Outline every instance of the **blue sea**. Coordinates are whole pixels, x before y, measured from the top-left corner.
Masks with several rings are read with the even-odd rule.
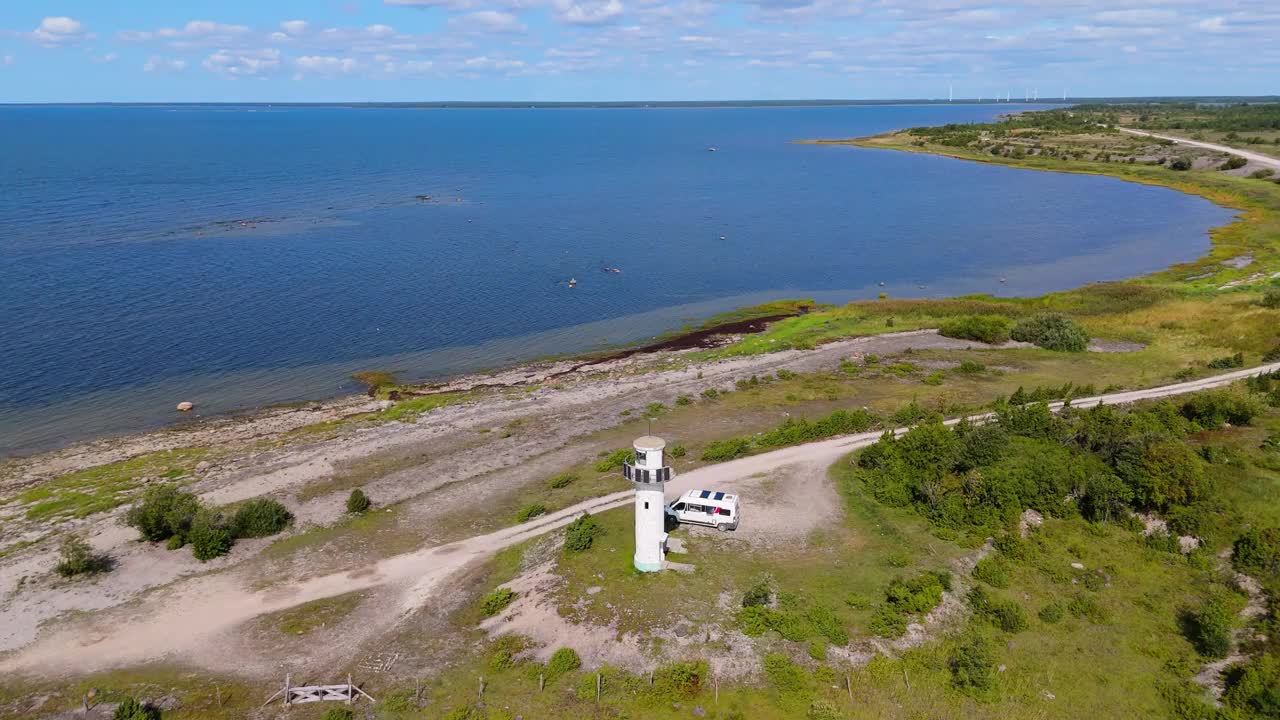
[[[1020,106],[889,106],[678,109],[391,109],[224,107],[0,107],[0,456],[54,447],[83,438],[145,429],[177,420],[174,403],[191,399],[202,416],[358,391],[349,374],[375,368],[417,381],[643,339],[725,309],[788,296],[840,302],[877,296],[941,296],[962,293],[1033,294],[1148,273],[1205,253],[1209,228],[1228,222],[1232,213],[1194,196],[1105,178],[1030,172],[907,153],[794,144],[795,139],[860,136],[908,126],[988,120]]]

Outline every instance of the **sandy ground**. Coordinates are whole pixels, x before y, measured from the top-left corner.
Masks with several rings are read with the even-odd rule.
[[[20,674],[75,674],[158,659],[180,660],[221,671],[245,674],[272,673],[275,660],[216,651],[235,644],[221,642],[239,626],[263,614],[355,590],[375,590],[385,611],[348,630],[347,647],[392,631],[401,622],[424,611],[450,589],[450,578],[499,550],[560,528],[582,512],[597,512],[630,502],[630,490],[584,502],[522,525],[390,557],[361,568],[298,578],[283,586],[258,590],[252,572],[238,570],[233,566],[253,551],[227,559],[223,567],[175,582],[183,573],[194,574],[195,567],[151,571],[154,590],[132,594],[119,584],[140,582],[114,572],[93,585],[71,592],[10,592],[4,603],[3,647],[10,651],[0,662],[0,670]],[[698,469],[675,478],[668,491],[673,495],[694,487],[713,489],[751,481],[755,475],[795,468],[804,474],[828,466],[848,452],[875,442],[881,433],[873,432],[815,442]],[[1075,400],[1076,407],[1129,402],[1186,393],[1223,385],[1257,373],[1280,369],[1280,363],[1164,387]],[[399,434],[449,432],[436,424],[423,424],[370,431],[378,440],[358,437],[355,442],[394,442]],[[37,629],[37,623],[73,609],[99,609],[95,612]],[[848,355],[854,348],[879,347],[893,339],[878,338],[879,343],[847,343],[827,359]],[[690,369],[683,385],[677,379],[663,387],[668,392],[692,390],[697,375]],[[797,353],[784,360],[798,367],[817,361],[816,354]],[[157,560],[162,551],[134,544],[132,552]],[[450,408],[461,422],[476,408]],[[309,462],[315,450],[284,450],[285,455],[302,452]],[[769,528],[768,512],[751,520]],[[613,383],[595,392],[606,393],[624,383]],[[912,336],[922,343],[934,336],[924,333]],[[705,377],[697,382],[715,384],[716,377]],[[215,484],[205,492],[218,492],[224,485]],[[743,362],[729,372],[743,373]],[[43,608],[61,602],[53,612]],[[635,382],[655,382],[652,376]]]
[[[1280,159],[1252,151],[1242,150],[1223,145],[1145,131],[1125,128],[1117,128],[1122,132],[1172,141],[1176,143],[1239,156],[1260,167],[1270,168],[1280,170]]]

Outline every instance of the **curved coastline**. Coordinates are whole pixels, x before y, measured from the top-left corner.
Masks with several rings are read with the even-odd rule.
[[[1243,255],[1280,257],[1274,248],[1248,237],[1250,231],[1266,222],[1280,222],[1280,213],[1262,201],[1202,182],[1144,171],[1141,166],[1075,161],[1055,163],[1039,159],[1014,160],[941,149],[886,144],[886,140],[904,132],[899,130],[858,138],[795,140],[796,144],[850,146],[864,149],[895,150],[1018,169],[1069,174],[1097,175],[1145,185],[1161,187],[1200,197],[1218,206],[1239,212],[1229,223],[1208,229],[1209,249],[1201,258],[1121,281],[1172,286],[1206,292],[1227,283],[1240,283],[1237,287],[1247,287],[1243,280],[1257,276],[1257,267],[1239,268],[1223,262]],[[772,312],[768,303],[716,315],[697,326],[670,330],[653,339],[610,345],[595,351],[543,357],[501,366],[490,371],[468,372],[413,384],[411,394],[419,396],[448,391],[461,385],[483,385],[483,378],[499,375],[506,377],[532,376],[557,363],[580,365],[684,345],[687,339],[704,339],[717,333],[717,326],[726,317],[738,318],[729,325]],[[305,407],[332,417],[334,413],[363,414],[370,410],[359,394],[338,394],[322,399],[278,403],[196,417],[148,429],[82,438],[0,459],[0,468],[7,460],[51,453],[74,453],[77,447],[124,441],[160,434],[191,431],[207,426],[252,421]],[[1098,281],[1067,290],[1022,299],[1027,300],[1085,291]],[[743,329],[730,326],[724,332],[737,332]],[[785,313],[769,319],[786,318]]]

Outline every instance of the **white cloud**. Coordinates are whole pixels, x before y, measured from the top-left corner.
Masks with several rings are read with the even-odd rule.
[[[165,58],[157,56],[151,56],[144,64],[142,69],[146,72],[150,73],[165,72],[181,72],[185,70],[187,66],[187,62],[182,59],[177,59]]]
[[[349,74],[357,70],[359,65],[355,58],[327,56],[302,56],[294,60],[294,65],[299,74],[311,74],[330,75]]]
[[[623,14],[625,8],[620,0],[552,0],[552,5],[557,19],[565,23],[579,25],[596,25],[611,22]]]
[[[384,0],[384,3],[388,5],[424,8],[431,8],[435,7],[453,10],[468,10],[474,8],[478,3],[474,0]]]
[[[93,37],[92,33],[88,33],[82,23],[69,17],[63,16],[56,16],[52,17],[45,17],[37,28],[29,34],[30,39],[48,47],[54,47],[74,44]]]
[[[280,22],[280,28],[286,33],[290,35],[300,35],[306,32],[309,25],[307,21],[301,20],[292,20]]]
[[[91,55],[90,58],[92,63],[99,64],[108,64],[116,61],[120,56],[114,52],[108,52],[102,55]]]
[[[7,66],[12,66],[15,62],[15,57],[12,55],[4,55],[3,58],[0,58],[0,64]]]
[[[377,38],[383,38],[393,36],[395,32],[394,28],[390,26],[382,24],[376,24],[365,27],[365,31],[369,36]]]
[[[811,52],[806,56],[806,60],[813,61],[823,61],[834,60],[836,57],[835,53],[828,50],[816,50]]]
[[[528,27],[512,14],[493,10],[482,10],[451,18],[449,22],[449,26],[463,30],[470,30],[486,32],[515,33],[527,31]]]
[[[1223,32],[1227,30],[1225,18],[1221,16],[1217,16],[1201,20],[1197,25],[1199,29],[1208,32]]]
[[[275,71],[281,65],[281,54],[279,50],[271,48],[256,50],[234,50],[221,49],[205,58],[202,64],[209,71],[234,77],[261,76]]]

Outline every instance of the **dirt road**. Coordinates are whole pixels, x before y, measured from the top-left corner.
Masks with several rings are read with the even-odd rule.
[[[157,659],[183,657],[199,664],[201,651],[216,636],[256,617],[310,601],[377,586],[396,593],[400,612],[379,620],[380,627],[365,628],[370,632],[385,630],[421,608],[437,593],[449,591],[446,581],[467,566],[506,548],[562,527],[582,512],[598,512],[628,504],[633,494],[629,490],[586,501],[530,522],[450,544],[422,549],[382,560],[370,569],[314,577],[285,588],[256,592],[238,585],[221,574],[205,576],[158,591],[124,612],[108,612],[81,622],[61,623],[0,662],[0,671],[15,673],[85,673]],[[882,433],[870,432],[801,445],[701,468],[675,478],[669,485],[672,494],[695,488],[717,489],[794,464],[829,466],[847,453],[875,442]],[[1073,407],[1128,403],[1195,392],[1221,386],[1264,372],[1280,371],[1280,362],[1168,386],[1074,400]],[[991,414],[971,416],[976,422],[988,419]],[[1062,402],[1050,406],[1060,410]]]
[[[1177,143],[1235,155],[1246,159],[1257,164],[1280,171],[1280,158],[1270,156],[1255,152],[1243,150],[1224,145],[1194,140],[1168,135],[1159,134],[1151,132],[1126,128],[1116,128],[1126,133],[1171,141]]]

